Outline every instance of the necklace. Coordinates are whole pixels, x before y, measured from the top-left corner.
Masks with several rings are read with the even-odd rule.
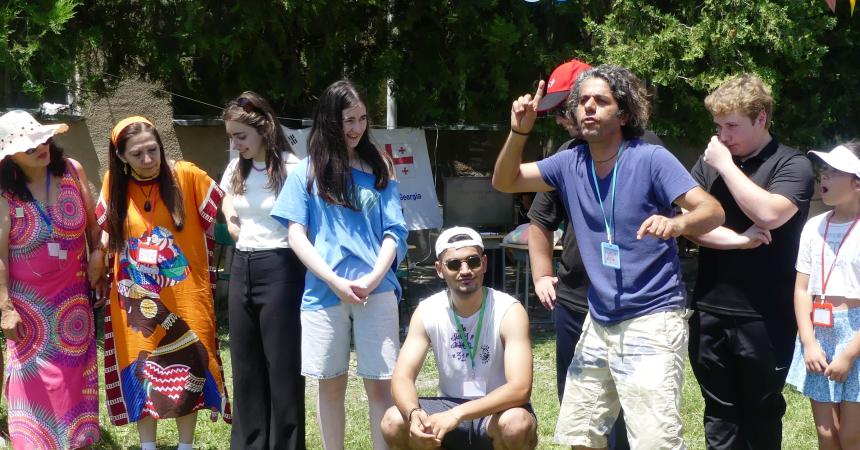
[[[155,190],[156,185],[154,184],[150,187],[149,192],[144,192],[143,188],[139,183],[135,183],[138,187],[143,195],[145,196],[144,211],[149,213],[152,209],[152,205],[150,199],[152,195],[154,188]]]
[[[265,172],[266,170],[265,162],[263,168],[258,168],[253,160],[252,159],[251,164],[252,169],[258,172]]]
[[[617,151],[610,156],[610,157],[604,160],[595,160],[592,156],[593,161],[596,163],[603,163],[608,162],[615,158],[618,154],[618,150],[615,150]]]

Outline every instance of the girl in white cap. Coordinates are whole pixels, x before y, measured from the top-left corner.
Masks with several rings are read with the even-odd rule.
[[[84,170],[78,162],[64,156],[52,137],[69,129],[66,124],[42,125],[25,111],[12,111],[0,117],[0,260],[0,325],[7,339],[8,363],[6,393],[8,405],[8,423],[12,447],[23,449],[57,449],[86,448],[99,440],[98,399],[98,379],[94,326],[89,284],[86,277],[88,260],[87,238],[96,243],[99,231],[93,215],[93,204]]]
[[[798,337],[787,381],[810,399],[819,440],[819,449],[853,448],[860,439],[860,427],[849,425],[860,420],[860,366],[856,363],[860,351],[860,299],[860,229],[856,228],[860,214],[860,142],[850,142],[836,147],[829,152],[813,151],[809,153],[823,161],[820,181],[822,201],[833,209],[810,219],[802,231],[796,268],[797,272],[794,301],[798,330]]]

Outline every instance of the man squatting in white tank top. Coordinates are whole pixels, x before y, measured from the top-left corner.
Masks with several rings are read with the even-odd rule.
[[[412,317],[408,334],[400,352],[391,383],[395,405],[386,412],[381,427],[386,440],[393,449],[422,448],[442,445],[446,449],[534,449],[537,443],[536,418],[529,402],[532,383],[532,356],[527,313],[518,300],[502,292],[482,286],[487,264],[481,236],[471,228],[455,227],[442,232],[435,245],[437,259],[435,265],[438,276],[446,281],[447,289],[422,301]],[[432,346],[439,374],[439,397],[418,398],[415,382],[428,351]]]

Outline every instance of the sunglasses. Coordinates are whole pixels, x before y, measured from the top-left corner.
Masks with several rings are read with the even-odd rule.
[[[246,113],[250,113],[255,112],[262,113],[253,103],[250,99],[244,97],[240,97],[236,100],[236,104],[243,109]]]
[[[450,259],[445,262],[447,268],[452,271],[459,271],[464,261],[470,269],[476,269],[482,266],[482,257],[475,255],[468,257],[464,259]]]

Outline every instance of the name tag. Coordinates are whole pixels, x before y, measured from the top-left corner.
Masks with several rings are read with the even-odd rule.
[[[813,304],[812,319],[813,326],[832,327],[833,325],[833,319],[832,304],[827,302],[823,303],[817,303]]]
[[[23,207],[16,207],[15,210],[15,216],[16,218],[20,218],[24,217],[24,211]]]
[[[463,386],[463,396],[469,398],[473,398],[482,397],[486,395],[487,383],[486,379],[478,378],[474,379],[465,379]]]
[[[47,245],[49,256],[54,257],[59,257],[60,249],[61,251],[59,243],[55,242],[48,242]]]
[[[68,250],[62,249],[60,249],[58,253],[58,258],[61,260],[67,260],[68,256]]]
[[[157,264],[157,261],[159,249],[158,246],[147,243],[141,242],[138,249],[138,256],[137,260],[139,263],[153,265]]]
[[[621,269],[620,254],[620,249],[617,245],[606,242],[602,242],[601,245],[602,265],[615,269]]]

